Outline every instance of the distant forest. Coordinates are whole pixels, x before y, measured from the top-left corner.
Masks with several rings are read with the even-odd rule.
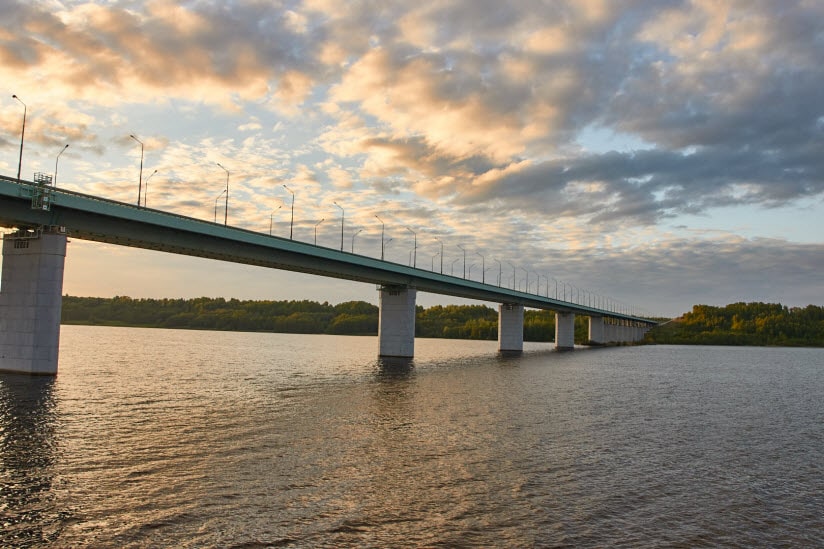
[[[174,299],[133,299],[129,297],[100,298],[63,296],[62,324],[72,324],[239,331],[357,335],[376,335],[378,331],[378,306],[362,301],[352,301],[334,305],[309,301],[246,301],[218,298]],[[416,320],[416,337],[492,340],[497,339],[497,311],[484,305],[417,307]],[[555,327],[554,312],[527,310],[524,316],[524,336],[526,341],[553,341]],[[587,319],[579,316],[576,320],[576,342],[584,343],[588,337]]]
[[[246,301],[218,298],[174,299],[133,299],[129,297],[99,298],[63,296],[62,324],[75,324],[212,330],[355,335],[376,335],[378,330],[378,306],[362,301],[352,301],[334,305],[309,301]],[[724,307],[698,305],[681,317],[653,328],[646,336],[646,343],[725,345],[824,346],[824,308],[812,305],[802,308],[755,302],[730,304]],[[416,307],[416,337],[489,340],[497,339],[497,311],[485,305]],[[545,342],[554,340],[555,318],[552,311],[526,310],[524,316],[524,340]],[[575,343],[584,344],[588,338],[588,317],[575,316]]]
[[[646,340],[651,343],[678,344],[779,346],[824,346],[824,308],[812,305],[792,308],[776,304],[755,302],[751,303],[735,303],[722,307],[695,305],[692,311],[668,323],[657,326],[647,334]]]

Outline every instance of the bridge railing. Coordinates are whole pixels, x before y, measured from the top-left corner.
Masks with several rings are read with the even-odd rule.
[[[524,291],[513,288],[468,279],[464,277],[441,273],[361,254],[339,250],[311,243],[298,241],[240,227],[225,225],[176,213],[150,208],[61,188],[52,187],[50,191],[50,205],[76,209],[87,209],[90,203],[98,206],[98,210],[114,217],[148,223],[190,231],[198,226],[203,234],[221,238],[246,236],[243,240],[252,239],[257,243],[261,239],[273,243],[277,242],[279,248],[290,248],[294,251],[314,250],[326,257],[348,256],[366,259],[370,262],[399,267],[406,273],[440,282],[459,284],[479,290],[496,290],[513,301],[523,303],[527,306],[539,308],[558,307],[574,309],[582,314],[596,315],[645,322],[650,320],[627,311],[617,310],[626,307],[613,301],[615,307],[593,306],[590,302],[582,303],[578,300],[568,300],[550,296],[548,280],[545,293]],[[38,194],[38,183],[23,180],[18,184],[17,179],[0,175],[0,189],[5,186],[6,195],[14,188],[18,197],[31,199]]]

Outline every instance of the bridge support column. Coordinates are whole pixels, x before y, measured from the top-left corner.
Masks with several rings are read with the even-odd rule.
[[[589,335],[588,339],[591,344],[600,345],[605,343],[605,326],[603,317],[599,316],[589,316]]]
[[[415,316],[416,310],[416,293],[415,289],[396,287],[382,287],[379,291],[379,357],[397,357],[410,358],[414,356]]]
[[[53,375],[57,374],[62,294],[63,274],[67,240],[66,235],[45,232],[7,234],[3,239],[2,281],[0,285],[0,371],[42,375]]]
[[[575,317],[574,313],[559,313],[555,314],[555,346],[557,351],[569,351],[574,350],[574,323]]]
[[[523,345],[524,309],[523,305],[512,304],[499,304],[498,332],[499,352],[523,352]]]
[[[606,343],[614,343],[618,341],[617,330],[617,326],[612,319],[610,322],[605,325],[605,339],[604,337]]]

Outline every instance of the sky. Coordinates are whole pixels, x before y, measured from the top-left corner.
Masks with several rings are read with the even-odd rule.
[[[345,250],[380,258],[383,229],[386,259],[427,269],[463,274],[463,245],[469,277],[516,286],[553,295],[558,280],[653,315],[676,316],[700,304],[764,301],[796,306],[824,303],[824,1],[533,0],[337,1],[3,0],[0,11],[0,174],[17,176],[24,102],[27,116],[21,176],[57,172],[57,186],[130,203],[137,202],[142,142],[146,206],[212,221],[224,217],[222,192],[229,177],[228,224],[311,243],[340,249],[343,217]],[[72,239],[66,261],[63,293],[82,296],[181,297],[378,302],[375,286]],[[418,294],[423,306],[462,302],[445,296]]]

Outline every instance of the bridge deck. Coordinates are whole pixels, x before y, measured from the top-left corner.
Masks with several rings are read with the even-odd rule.
[[[69,235],[75,238],[266,267],[389,286],[411,287],[421,291],[492,302],[519,304],[526,307],[635,321],[651,325],[656,323],[647,319],[465,279],[315,245],[197,219],[51,187],[50,210],[32,209],[32,194],[37,188],[28,182],[18,184],[15,179],[0,176],[0,226],[8,227],[65,226]]]

